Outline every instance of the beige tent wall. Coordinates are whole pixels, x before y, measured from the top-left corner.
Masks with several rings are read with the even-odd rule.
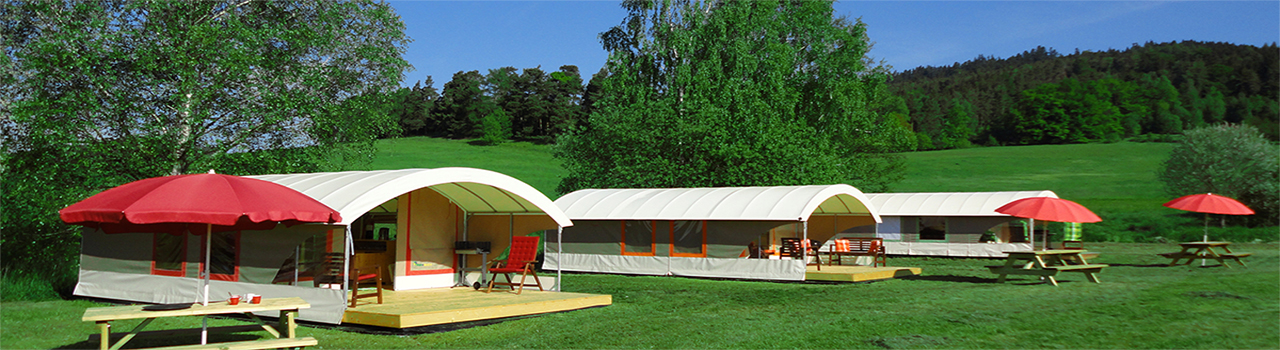
[[[460,211],[445,197],[433,190],[423,188],[398,197],[398,209],[396,251],[396,261],[394,271],[396,290],[451,286],[454,262],[453,243],[457,238],[461,226]]]
[[[557,224],[547,215],[519,215],[497,214],[474,214],[469,217],[467,228],[467,241],[486,241],[491,243],[490,259],[508,249],[512,236],[524,236],[537,231],[548,230],[556,230]],[[479,258],[474,259],[468,258],[466,268],[479,267],[481,263]]]
[[[807,229],[807,235],[809,239],[816,240],[820,242],[826,242],[837,234],[851,228],[866,225],[873,225],[876,223],[871,216],[835,215],[815,215],[809,217]]]

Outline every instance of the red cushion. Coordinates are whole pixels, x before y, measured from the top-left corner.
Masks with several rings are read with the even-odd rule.
[[[376,273],[372,274],[368,274],[358,275],[356,279],[360,281],[362,281],[368,279],[373,279],[377,277]]]
[[[525,271],[524,267],[520,267],[512,268],[505,267],[501,268],[493,268],[488,271],[494,273],[521,273]]]

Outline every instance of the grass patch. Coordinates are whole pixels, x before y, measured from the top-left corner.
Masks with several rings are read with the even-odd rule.
[[[456,140],[422,137],[402,138],[377,141],[378,155],[371,165],[371,170],[421,168],[466,167],[490,170],[508,175],[527,183],[552,199],[560,197],[554,190],[565,173],[560,162],[552,157],[551,146],[534,144],[527,142],[512,142],[489,146],[481,145],[474,145],[466,140]]]
[[[1060,287],[1047,286],[1027,276],[1011,276],[1009,282],[999,285],[983,265],[996,264],[996,259],[890,258],[890,265],[922,267],[923,276],[871,283],[787,283],[646,276],[566,274],[565,291],[613,295],[613,306],[523,318],[440,333],[381,335],[348,332],[330,327],[303,326],[299,336],[317,337],[321,349],[372,348],[511,348],[676,349],[699,348],[754,349],[801,348],[829,349],[994,348],[1176,348],[1199,349],[1234,348],[1280,348],[1280,244],[1239,244],[1235,250],[1253,252],[1248,268],[1192,265],[1164,267],[1168,260],[1154,254],[1180,250],[1173,244],[1098,243],[1088,247],[1103,254],[1092,262],[1113,265],[1099,274],[1101,284],[1088,283],[1081,273],[1063,273]],[[3,303],[3,348],[44,348],[93,347],[83,340],[95,330],[92,323],[78,321],[85,308],[100,305],[81,300]],[[174,318],[154,329],[199,327],[199,318]],[[247,323],[238,319],[218,319],[218,325]],[[128,329],[137,323],[121,322],[116,329]],[[160,341],[137,346],[173,345]]]

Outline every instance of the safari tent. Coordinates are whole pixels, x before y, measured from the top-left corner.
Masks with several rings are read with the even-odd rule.
[[[1053,191],[1040,191],[917,193],[867,193],[867,197],[880,214],[882,222],[872,225],[863,225],[843,231],[838,237],[878,237],[883,239],[887,255],[945,256],[960,257],[1005,257],[1004,251],[1023,251],[1032,250],[1032,241],[1039,235],[1030,235],[1023,219],[995,212],[1000,206],[1015,200],[1032,197],[1058,197]],[[1037,225],[1039,230],[1045,225]]]
[[[210,268],[213,280],[211,295],[255,293],[269,298],[295,296],[304,298],[312,307],[300,311],[299,319],[332,324],[340,323],[347,306],[347,286],[315,283],[318,265],[327,253],[355,253],[349,264],[384,266],[384,283],[394,290],[452,287],[460,282],[459,270],[480,265],[478,258],[463,265],[454,251],[456,241],[488,241],[496,253],[505,249],[511,237],[573,225],[566,215],[543,194],[515,178],[487,170],[464,168],[439,168],[251,176],[295,189],[339,211],[343,220],[335,225],[278,226],[268,231],[214,232]],[[147,303],[191,302],[197,299],[204,240],[167,234],[135,233],[106,234],[98,230],[84,229],[77,295]]]
[[[803,259],[780,259],[750,254],[747,247],[776,248],[783,237],[805,238],[823,241],[848,228],[874,224],[881,221],[874,207],[863,193],[851,186],[840,184],[815,186],[642,189],[586,189],[567,194],[554,202],[576,225],[564,229],[560,238],[562,251],[553,246],[549,251],[563,254],[547,254],[544,268],[586,272],[777,280],[804,280],[806,268]]]

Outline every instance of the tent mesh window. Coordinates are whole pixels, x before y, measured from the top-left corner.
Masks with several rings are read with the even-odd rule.
[[[622,227],[623,255],[641,255],[650,256],[654,255],[655,246],[654,233],[654,222],[650,221],[623,221]]]
[[[239,244],[240,238],[240,232],[213,232],[209,269],[212,279],[231,281],[238,281],[239,254],[240,248]]]
[[[942,217],[921,217],[919,220],[919,239],[923,241],[944,241],[947,239],[946,234],[946,218]]]
[[[672,242],[671,255],[685,257],[705,257],[706,240],[705,221],[673,221],[671,224],[671,238]]]
[[[153,236],[153,248],[152,253],[153,263],[152,274],[171,276],[184,276],[184,261],[186,257],[187,235],[175,235],[164,233],[155,233]]]

